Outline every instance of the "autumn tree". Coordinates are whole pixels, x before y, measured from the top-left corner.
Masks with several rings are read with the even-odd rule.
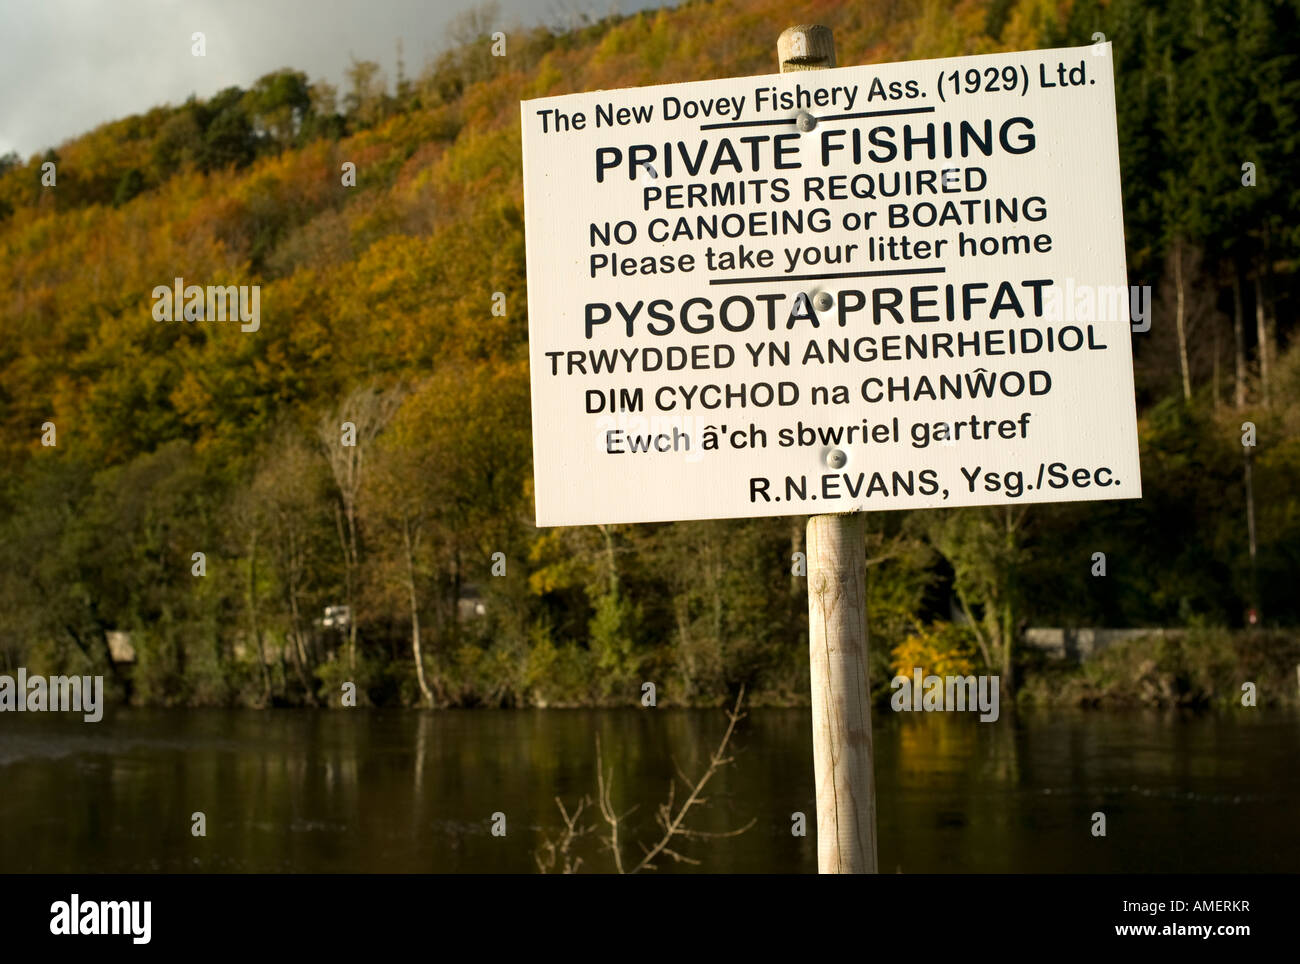
[[[335,410],[321,417],[317,426],[317,436],[334,481],[336,492],[335,517],[337,534],[345,571],[345,593],[350,614],[348,629],[348,667],[356,669],[357,627],[359,619],[356,605],[361,556],[361,542],[359,534],[359,507],[368,468],[366,461],[368,451],[397,410],[403,393],[400,387],[381,389],[371,384],[352,389]]]
[[[265,557],[277,602],[274,609],[291,663],[308,702],[315,704],[314,673],[318,659],[314,644],[314,613],[319,610],[330,570],[326,550],[331,516],[323,468],[317,452],[299,432],[286,428],[276,435],[267,450],[250,487],[245,552],[248,605],[260,659],[264,659],[259,614],[257,567],[260,551]]]

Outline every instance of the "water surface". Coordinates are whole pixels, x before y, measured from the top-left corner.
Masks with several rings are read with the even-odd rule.
[[[0,872],[535,872],[534,853],[543,837],[562,827],[555,796],[570,804],[596,789],[594,737],[599,733],[618,811],[635,807],[624,839],[651,839],[655,807],[665,799],[677,765],[698,775],[727,725],[722,711],[667,710],[357,711],[119,710],[95,725],[54,713],[0,716]],[[875,715],[881,864],[885,872],[1295,872],[1300,865],[1300,716],[1257,711],[1218,715],[1078,713],[1021,715],[990,724],[948,714]],[[809,714],[806,710],[751,710],[734,737],[735,763],[716,776],[693,826],[718,832],[755,821],[739,838],[684,842],[677,849],[702,861],[700,868],[663,862],[667,871],[814,872],[814,837],[791,835],[792,813],[814,813]],[[585,869],[610,867],[593,836],[580,850]],[[206,815],[207,837],[191,836],[191,814]],[[1106,813],[1106,838],[1092,836],[1092,813]],[[491,835],[492,814],[505,813],[506,836]]]

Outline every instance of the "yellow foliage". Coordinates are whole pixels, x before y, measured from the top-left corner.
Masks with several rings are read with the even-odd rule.
[[[402,103],[367,127],[255,157],[244,167],[220,165],[205,172],[188,160],[159,161],[158,145],[194,126],[174,107],[112,122],[58,147],[58,190],[39,187],[39,156],[0,173],[0,379],[8,405],[0,415],[0,464],[15,464],[32,451],[30,426],[52,416],[77,425],[89,463],[113,464],[182,431],[199,449],[250,450],[275,418],[318,407],[321,395],[368,372],[418,375],[447,363],[513,364],[527,354],[527,308],[521,204],[519,100],[543,95],[775,71],[775,37],[796,18],[832,26],[842,64],[1035,46],[1034,32],[1057,17],[1057,0],[1015,0],[1002,41],[994,42],[982,31],[989,0],[810,0],[795,14],[786,0],[712,0],[605,21],[557,41],[536,40],[534,59],[498,58],[454,99],[425,98]],[[204,326],[158,325],[150,317],[152,289],[181,275],[188,284],[261,284],[262,330],[255,339]],[[143,187],[114,206],[118,183],[129,172],[143,172]],[[527,393],[512,397],[512,420],[527,423]],[[341,184],[343,161],[356,164],[356,186]],[[505,316],[490,311],[498,291],[507,299]],[[141,426],[140,406],[157,406],[146,429]]]
[[[951,623],[938,621],[910,635],[891,652],[891,667],[895,675],[911,677],[915,668],[921,668],[922,675],[951,676],[965,676],[974,673],[976,658],[968,631]]]

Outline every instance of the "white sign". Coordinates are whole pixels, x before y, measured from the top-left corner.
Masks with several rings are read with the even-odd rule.
[[[1150,306],[1127,286],[1110,45],[868,66],[575,94],[521,102],[536,504],[539,526],[638,522],[1141,497],[1129,323]]]

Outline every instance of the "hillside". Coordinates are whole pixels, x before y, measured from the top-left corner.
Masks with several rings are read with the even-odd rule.
[[[289,68],[213,96],[111,122],[40,157],[0,160],[0,635],[0,663],[43,671],[110,672],[120,694],[142,703],[269,705],[336,700],[340,680],[357,680],[365,700],[446,705],[632,702],[648,679],[673,703],[715,703],[743,682],[774,703],[806,699],[802,586],[789,569],[802,537],[797,520],[762,520],[544,531],[533,528],[519,100],[558,93],[774,71],[774,40],[796,12],[776,0],[718,0],[597,22],[568,32],[510,31],[505,57],[492,56],[490,13],[457,24],[461,42],[415,76],[386,84],[373,63],[355,61],[342,94]],[[1153,330],[1135,337],[1145,496],[1141,503],[1098,503],[873,517],[871,603],[877,682],[895,646],[990,660],[1027,625],[1241,627],[1249,608],[1294,642],[1300,565],[1300,350],[1294,343],[1300,222],[1298,4],[1271,0],[1135,2],[813,0],[796,15],[831,26],[844,64],[1091,43],[1097,31],[1115,43],[1130,282],[1155,287]],[[154,321],[152,292],[179,279],[198,285],[260,285],[261,327]],[[1250,453],[1258,550],[1250,563],[1241,424],[1255,423],[1260,444]],[[107,661],[109,632],[129,632],[138,657],[130,672]],[[349,462],[330,443],[348,420],[361,441]],[[341,629],[321,622],[326,606],[350,605],[354,619]],[[1088,559],[1102,550],[1111,562],[1107,579],[1089,577]],[[954,606],[974,617],[970,629],[951,628]],[[1242,163],[1255,164],[1256,185],[1242,186]]]

